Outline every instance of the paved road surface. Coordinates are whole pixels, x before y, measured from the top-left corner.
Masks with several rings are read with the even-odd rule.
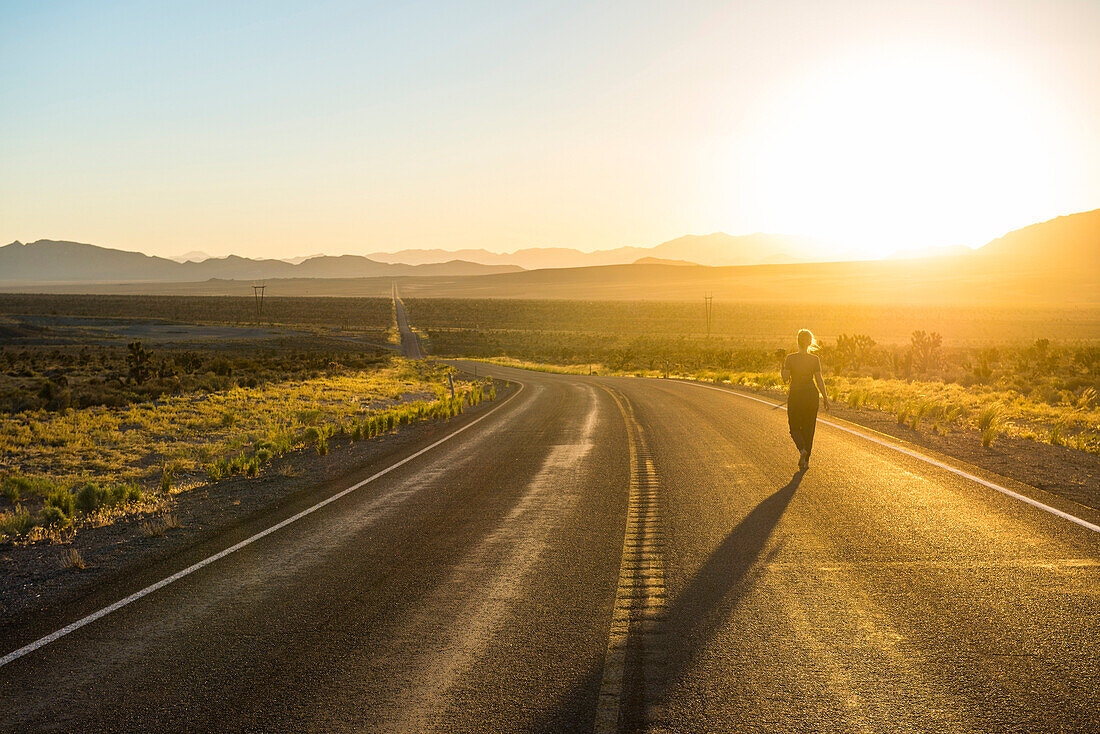
[[[479,370],[521,381],[524,388],[475,424],[465,415],[361,474],[367,476],[467,425],[463,432],[315,512],[177,581],[0,668],[0,730],[9,731],[591,732],[595,731],[770,732],[1097,732],[1100,720],[1100,534],[908,456],[826,426],[819,429],[813,467],[799,476],[782,411],[730,394],[678,382],[562,376],[483,366]],[[5,653],[302,509],[286,506],[264,522],[114,587],[4,641]],[[311,503],[353,483],[320,488]]]
[[[392,287],[392,296],[394,304],[397,325],[401,341],[401,348],[404,356],[414,359],[421,359],[425,356],[418,336],[413,331],[409,324],[403,302],[399,296],[396,282]]]

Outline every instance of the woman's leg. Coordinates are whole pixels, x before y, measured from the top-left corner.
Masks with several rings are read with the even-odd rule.
[[[787,414],[790,434],[798,450],[802,452],[807,450],[803,434],[803,424],[802,409],[797,400],[797,396],[792,394],[788,399]]]
[[[815,392],[812,402],[806,406],[803,413],[804,417],[804,421],[801,432],[804,440],[805,449],[809,454],[812,450],[819,404],[818,396]]]

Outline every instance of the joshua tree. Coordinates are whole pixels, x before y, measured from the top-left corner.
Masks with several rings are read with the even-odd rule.
[[[935,359],[942,344],[942,336],[936,332],[928,333],[921,330],[912,332],[910,351],[912,355],[914,368],[920,373],[925,372]]]
[[[140,341],[136,341],[128,344],[129,353],[127,357],[127,362],[129,366],[129,380],[134,383],[139,385],[145,382],[152,372],[151,356],[151,352],[145,349]]]

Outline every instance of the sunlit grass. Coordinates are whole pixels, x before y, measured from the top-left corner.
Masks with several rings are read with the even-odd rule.
[[[603,365],[598,363],[572,364],[549,364],[509,357],[471,358],[471,361],[475,361],[550,373],[563,374],[598,374],[612,372]]]
[[[61,564],[63,568],[80,570],[86,567],[85,561],[78,549],[70,548],[61,556]]]
[[[108,521],[130,509],[158,508],[166,496],[230,476],[257,477],[277,455],[308,446],[326,456],[332,435],[372,438],[414,421],[451,417],[486,397],[495,397],[495,388],[456,380],[454,398],[446,391],[446,369],[398,359],[381,368],[349,374],[201,394],[188,394],[121,408],[97,407],[60,413],[40,411],[19,414],[0,420],[0,490],[11,504],[26,500],[28,508],[41,503],[37,512],[14,505],[0,517],[0,535],[23,537],[34,527],[67,525],[74,519]]]
[[[1052,444],[1100,454],[1100,405],[1092,388],[1085,389],[1080,397],[1053,404],[1038,399],[1033,395],[987,385],[964,385],[939,381],[860,377],[830,376],[825,379],[831,399],[855,409],[874,410],[892,415],[898,424],[916,431],[927,430],[940,434],[949,430],[970,429],[979,431],[985,446],[990,446],[1001,434],[1017,437],[1048,435]],[[667,376],[728,384],[782,395],[786,390],[777,371],[744,371],[704,369],[687,372],[672,369]],[[509,357],[494,357],[477,360],[491,363],[564,374],[589,374],[590,365],[540,363]],[[599,363],[591,366],[594,374],[621,375],[656,378],[666,376],[663,369],[639,370],[615,370]]]
[[[934,425],[937,433],[949,429],[975,429],[983,434],[983,441],[988,447],[999,435],[1022,436],[1027,434],[1048,435],[1052,444],[1100,453],[1100,407],[1090,398],[1054,406],[1011,390],[1000,390],[985,386],[966,387],[951,383],[864,378],[830,377],[825,382],[852,408],[876,410],[892,414],[898,424],[918,431]],[[748,387],[782,392],[777,373],[733,373],[723,381]],[[704,372],[690,376],[709,380],[720,375]]]

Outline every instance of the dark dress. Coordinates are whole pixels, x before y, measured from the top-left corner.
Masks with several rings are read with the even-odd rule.
[[[812,450],[813,440],[819,404],[819,394],[813,379],[815,372],[820,369],[820,361],[816,355],[799,352],[787,355],[785,363],[791,376],[787,410],[790,433],[798,449],[808,453]]]

